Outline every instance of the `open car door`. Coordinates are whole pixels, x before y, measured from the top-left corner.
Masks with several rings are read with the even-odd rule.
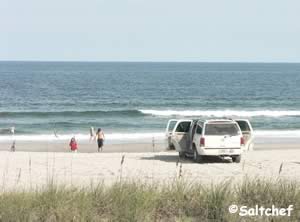
[[[252,151],[253,149],[254,143],[253,138],[254,140],[253,130],[251,125],[249,121],[250,120],[244,119],[235,119],[235,120],[238,124],[242,132],[245,144],[244,148],[245,150],[243,151]]]
[[[178,120],[173,130],[171,137],[171,141],[175,148],[177,152],[183,152],[187,151],[190,145],[191,140],[189,131],[192,124],[193,120],[189,120],[184,119],[186,120]]]
[[[165,133],[166,145],[168,149],[174,149],[174,146],[171,141],[172,132],[175,126],[178,121],[179,120],[174,119],[170,119],[167,124],[166,130]]]

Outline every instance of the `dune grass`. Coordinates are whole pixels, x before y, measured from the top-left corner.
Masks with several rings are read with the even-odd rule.
[[[234,185],[227,182],[220,184],[208,186],[203,186],[199,183],[195,184],[191,184],[181,180],[175,181],[173,184],[165,185],[146,184],[141,182],[117,182],[111,186],[105,186],[101,184],[86,188],[66,187],[51,185],[42,190],[21,191],[7,191],[0,194],[0,221],[121,221],[212,221],[300,221],[300,212],[298,208],[300,205],[300,188],[299,183],[276,180],[277,181],[253,180],[245,179],[242,184]],[[241,218],[238,214],[230,214],[227,209],[231,204],[244,205],[250,207],[256,204],[269,207],[273,204],[278,207],[286,207],[292,203],[294,207],[291,217],[245,217]]]

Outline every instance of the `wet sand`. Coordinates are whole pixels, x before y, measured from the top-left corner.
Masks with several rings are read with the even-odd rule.
[[[166,150],[166,147],[164,143],[154,143],[156,144],[148,143],[126,143],[122,144],[105,144],[103,150],[104,153],[127,152],[131,153],[148,152],[158,152]],[[68,141],[50,142],[36,142],[38,141],[31,142],[27,142],[17,141],[15,145],[16,151],[37,152],[70,152],[70,149],[68,145]],[[256,151],[265,150],[281,150],[300,149],[300,140],[294,140],[289,142],[285,141],[282,142],[278,141],[274,142],[262,143],[255,144],[254,148]],[[83,153],[93,153],[97,152],[97,146],[96,142],[78,142],[78,152]],[[9,151],[12,144],[12,142],[2,142],[0,145],[0,151]]]
[[[15,146],[17,151],[36,152],[71,152],[69,147],[68,142],[64,142],[60,141],[61,142],[16,142]],[[105,144],[103,148],[103,153],[118,152],[156,152],[165,150],[165,145],[161,143],[157,143],[153,145],[149,143],[144,143],[146,144],[140,143],[141,144],[135,143],[129,144]],[[83,143],[78,143],[78,152],[83,153],[94,153],[98,151],[97,144],[94,142],[89,143],[88,141]],[[12,143],[0,143],[0,151],[9,151]]]

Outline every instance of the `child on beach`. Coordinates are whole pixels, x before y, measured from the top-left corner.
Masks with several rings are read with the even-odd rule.
[[[72,137],[71,141],[70,141],[69,145],[71,149],[71,152],[77,152],[78,146],[77,148],[77,143],[75,137]]]
[[[104,135],[103,131],[100,129],[102,128],[98,128],[97,134],[96,135],[98,146],[98,152],[102,151],[103,149]]]

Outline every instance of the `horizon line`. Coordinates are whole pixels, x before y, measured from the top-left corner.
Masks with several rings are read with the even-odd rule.
[[[72,63],[76,62],[81,63],[240,63],[249,64],[253,63],[266,64],[300,64],[300,61],[298,62],[276,61],[227,61],[179,61],[181,60],[175,61],[168,61],[166,60],[162,61],[146,60],[142,61],[136,60],[137,61],[131,60],[82,60],[0,60],[0,62],[51,62]]]

